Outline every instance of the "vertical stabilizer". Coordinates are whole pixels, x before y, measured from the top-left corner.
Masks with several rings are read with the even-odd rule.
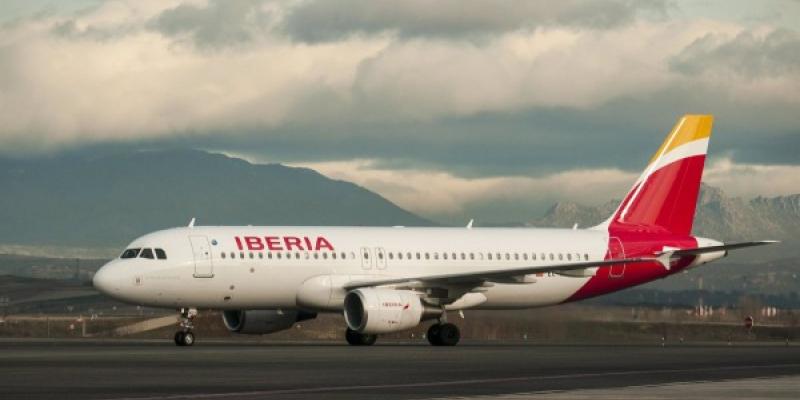
[[[690,234],[695,213],[696,203],[713,122],[712,115],[685,115],[678,122],[653,156],[644,171],[613,215],[604,223],[599,226],[610,229],[639,228],[662,229],[675,234]]]

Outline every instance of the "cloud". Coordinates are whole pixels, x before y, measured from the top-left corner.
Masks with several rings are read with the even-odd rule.
[[[284,22],[285,30],[295,39],[308,42],[333,41],[359,34],[396,33],[403,37],[462,37],[477,34],[498,34],[510,31],[534,29],[540,27],[554,26],[574,28],[609,29],[632,24],[640,14],[661,17],[667,16],[668,3],[664,1],[601,0],[589,2],[572,0],[566,0],[550,3],[520,0],[487,1],[483,0],[448,0],[432,2],[419,0],[372,1],[368,0],[305,1],[290,10]]]
[[[746,56],[788,62],[775,51],[793,43],[796,31],[751,28],[705,18],[669,18],[665,3],[615,2],[561,2],[544,7],[538,3],[436,2],[363,3],[300,1],[145,1],[117,0],[72,14],[48,13],[0,25],[0,152],[50,151],[93,143],[178,144],[238,152],[259,153],[276,161],[301,162],[364,159],[393,168],[441,170],[458,177],[542,176],[564,170],[618,168],[636,170],[680,114],[687,112],[717,113],[719,132],[713,148],[738,163],[797,163],[799,81],[790,68],[758,67],[758,78],[740,72],[720,73],[729,59],[728,43],[746,48]],[[310,21],[297,27],[297,19],[336,6],[329,23],[342,25],[313,41],[297,40],[290,27],[316,29]],[[708,57],[708,68],[693,71],[677,65],[689,57]]]
[[[671,68],[682,73],[693,75],[722,70],[752,78],[769,77],[788,75],[797,75],[800,71],[800,34],[786,29],[777,29],[762,33],[749,30],[741,32],[732,38],[716,34],[708,34],[695,41],[670,61]]]

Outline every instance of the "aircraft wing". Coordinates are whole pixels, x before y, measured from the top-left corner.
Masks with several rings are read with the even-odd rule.
[[[462,283],[471,283],[500,280],[504,281],[511,280],[515,277],[531,274],[550,272],[567,272],[602,266],[653,261],[658,261],[653,257],[636,257],[595,261],[519,267],[504,269],[498,269],[474,270],[456,273],[433,275],[424,275],[412,277],[405,277],[352,281],[344,285],[344,290],[349,290],[366,287],[412,283],[445,283],[449,284]]]

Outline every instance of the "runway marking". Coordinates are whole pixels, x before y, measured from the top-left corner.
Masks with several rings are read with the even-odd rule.
[[[531,376],[442,381],[371,385],[330,386],[309,388],[248,391],[217,393],[207,393],[181,394],[145,397],[134,397],[112,398],[107,400],[171,400],[197,398],[208,399],[249,396],[258,396],[331,392],[354,391],[383,389],[439,387],[458,385],[469,385],[548,380],[634,375],[697,372],[727,370],[762,369],[796,367],[800,367],[800,364],[775,364],[773,365],[731,366],[716,367],[676,369],[639,370],[554,375],[544,376]]]

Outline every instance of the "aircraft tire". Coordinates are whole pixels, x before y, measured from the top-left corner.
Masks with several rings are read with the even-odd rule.
[[[430,344],[434,346],[441,346],[440,338],[441,324],[437,323],[430,326],[427,332],[426,337]]]
[[[345,334],[346,341],[353,346],[369,346],[374,344],[377,339],[377,335],[363,334],[355,331],[348,328]]]
[[[190,331],[186,331],[188,332],[182,332],[181,334],[181,338],[180,345],[183,346],[192,346],[195,342],[195,335]]]
[[[451,323],[445,323],[440,326],[438,334],[438,342],[440,346],[453,346],[457,345],[460,340],[460,332],[459,328],[455,325]]]

